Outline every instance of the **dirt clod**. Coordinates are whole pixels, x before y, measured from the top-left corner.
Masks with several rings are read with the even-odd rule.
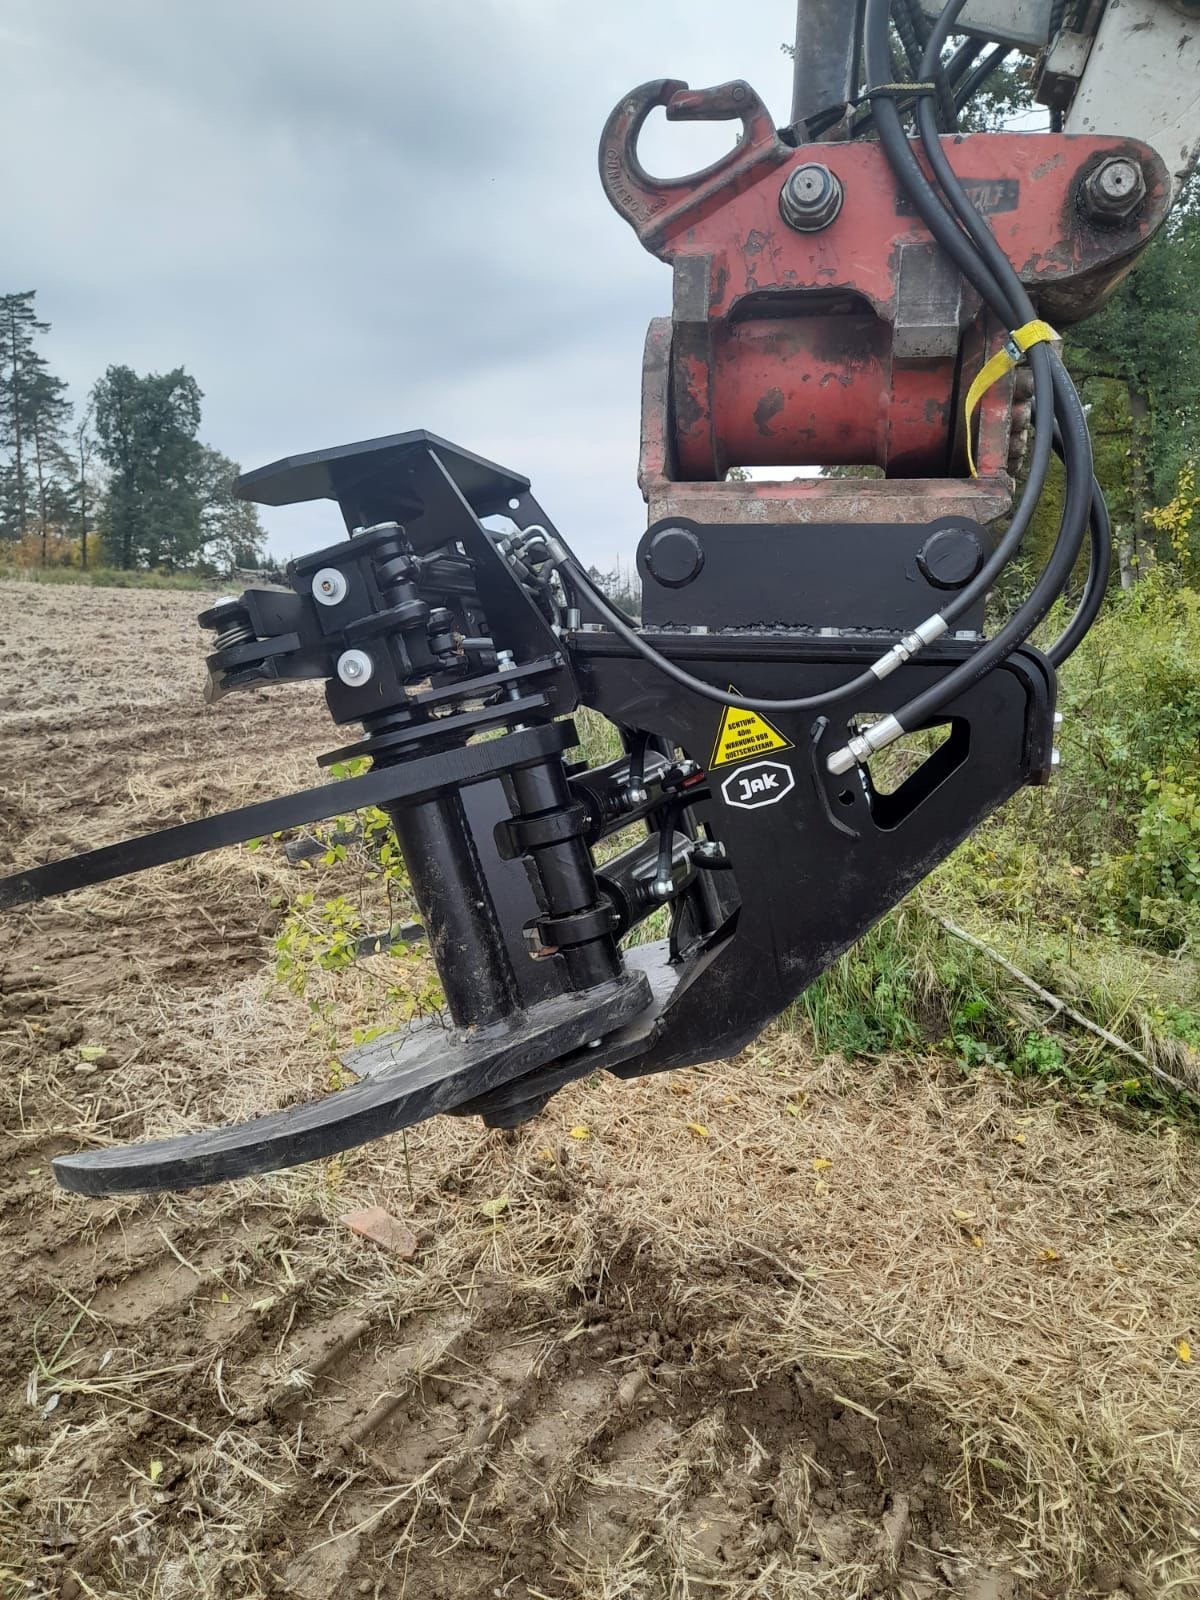
[[[381,1246],[400,1259],[407,1261],[414,1260],[418,1252],[418,1240],[412,1229],[379,1206],[372,1206],[344,1214],[339,1220],[354,1233]]]

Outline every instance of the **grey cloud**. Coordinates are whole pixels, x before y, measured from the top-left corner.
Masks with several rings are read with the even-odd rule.
[[[778,44],[793,28],[786,0],[763,0],[731,10],[726,0],[619,0],[600,8],[543,0],[446,0],[434,7],[405,0],[108,0],[17,0],[0,33],[7,83],[0,101],[0,136],[14,153],[0,225],[8,288],[35,286],[54,331],[50,357],[79,396],[110,361],[157,369],[184,363],[205,390],[204,436],[249,467],[286,453],[422,425],[526,472],[562,527],[588,560],[628,559],[645,516],[635,484],[640,354],[646,321],[669,307],[670,279],[608,207],[596,178],[595,149],[604,118],[622,92],[648,77],[679,76],[699,85],[745,75],[785,114],[789,71]],[[700,164],[727,132],[648,128],[649,163],[670,171]],[[337,532],[334,520],[312,509],[269,514],[273,549],[289,553]]]

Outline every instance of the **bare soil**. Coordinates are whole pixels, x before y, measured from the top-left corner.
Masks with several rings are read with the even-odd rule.
[[[47,1164],[57,1151],[208,1125],[327,1090],[335,1047],[376,1018],[391,962],[373,957],[298,1000],[273,978],[273,938],[299,892],[348,893],[336,869],[294,867],[274,847],[226,852],[0,918],[0,1595],[117,1600],[357,1595],[424,1600],[634,1600],[1093,1596],[1194,1600],[1200,1590],[1200,1157],[1186,1131],[1130,1122],[943,1061],[822,1062],[782,1026],[733,1063],[624,1085],[602,1076],[561,1093],[540,1118],[511,1136],[449,1118],[320,1166],[187,1196],[91,1201],[57,1191]],[[315,753],[338,742],[316,688],[297,686],[201,704],[203,641],[193,622],[203,596],[0,584],[0,872],[313,782]],[[337,1219],[377,1203],[415,1229],[419,1253],[408,1263],[357,1236]]]

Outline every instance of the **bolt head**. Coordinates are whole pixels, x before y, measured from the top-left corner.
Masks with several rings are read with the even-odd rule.
[[[935,529],[917,554],[917,566],[930,585],[943,590],[960,589],[970,582],[984,565],[986,554],[978,536],[971,528],[957,523],[952,523]]]
[[[348,591],[348,584],[344,574],[338,568],[321,568],[314,574],[312,582],[312,592],[315,602],[325,606],[333,606],[339,604],[345,597]]]
[[[704,550],[698,535],[689,527],[667,526],[657,530],[649,540],[645,554],[646,568],[657,583],[671,589],[684,587],[698,576],[704,565]]]
[[[786,223],[795,230],[803,232],[821,231],[830,225],[840,213],[844,199],[844,190],[836,175],[821,163],[805,163],[793,169],[784,183],[780,196],[780,211]]]
[[[1094,221],[1126,221],[1140,208],[1146,198],[1147,190],[1145,176],[1140,163],[1130,158],[1114,157],[1105,161],[1091,173],[1084,183],[1085,208]]]
[[[369,654],[361,649],[354,649],[344,652],[338,659],[336,669],[339,679],[349,687],[355,688],[364,686],[372,678],[374,671],[374,664]]]

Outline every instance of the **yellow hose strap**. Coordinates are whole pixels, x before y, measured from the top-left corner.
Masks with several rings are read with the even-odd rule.
[[[1033,320],[1012,332],[1003,348],[985,364],[970,387],[965,406],[968,461],[972,478],[978,476],[972,438],[972,426],[975,413],[983,396],[993,385],[1019,365],[1030,348],[1042,342],[1058,342],[1060,337],[1052,326],[1041,320]]]

